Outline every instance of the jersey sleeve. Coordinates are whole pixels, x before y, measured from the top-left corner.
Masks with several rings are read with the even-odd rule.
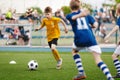
[[[87,16],[89,24],[92,24],[90,25],[94,24],[95,20],[91,15],[89,15]]]
[[[41,25],[43,28],[45,25],[45,19],[43,19]]]
[[[58,22],[60,22],[62,20],[59,18],[53,18]]]
[[[71,16],[69,14],[66,16],[66,20],[67,18],[70,22],[71,19]]]

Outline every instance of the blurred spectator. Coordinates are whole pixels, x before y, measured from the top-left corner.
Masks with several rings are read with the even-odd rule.
[[[25,31],[23,26],[19,26],[19,30],[21,34],[21,35],[18,36],[18,40],[20,42],[17,44],[22,45],[27,45],[29,42],[29,37],[26,33],[30,31],[25,32],[27,31]]]
[[[100,37],[103,38],[106,36],[106,28],[104,24],[101,24],[99,34]]]
[[[33,15],[35,20],[39,19],[39,14],[37,10],[35,8],[33,12],[32,11],[32,15]]]
[[[5,17],[8,23],[9,21],[11,24],[11,20],[13,20],[12,15],[12,9],[10,8],[6,13]]]
[[[100,10],[101,13],[105,12],[104,11],[103,7],[101,7]]]
[[[26,11],[26,15],[25,15],[27,18],[29,22],[33,24],[33,14],[32,16],[33,9],[32,8],[28,8]]]
[[[107,23],[105,22],[109,23],[111,22],[110,19],[109,8],[105,6],[104,6],[100,8],[98,12],[99,16],[100,15],[102,22]]]
[[[55,16],[61,18],[68,26],[69,24],[65,16],[64,15],[64,11],[63,13],[62,9],[58,9],[55,13]]]
[[[90,10],[88,8],[84,8],[82,9],[86,14],[90,14]]]
[[[33,14],[33,9],[32,8],[28,8],[25,13],[24,15],[20,16],[21,21],[23,19],[24,20],[28,20],[32,25],[33,23],[33,17],[32,12]]]
[[[3,38],[4,36],[2,33],[1,29],[0,31],[0,38]]]
[[[16,9],[14,9],[12,13],[13,23],[18,23],[18,17],[17,19]]]
[[[0,23],[2,23],[4,21],[5,17],[2,13],[1,9],[0,12]]]
[[[29,31],[25,31],[23,26],[19,26],[19,27],[16,26],[11,32],[10,36],[9,34],[9,39],[7,41],[7,45],[28,45],[29,41],[29,34],[28,36]],[[14,41],[10,42],[10,39],[15,39],[15,40]],[[15,41],[16,39],[17,40],[17,42]]]
[[[95,33],[97,36],[100,30],[100,27],[102,23],[102,16],[101,18],[102,15],[99,11],[95,17],[95,19],[98,23],[98,26],[95,31]]]
[[[98,13],[97,7],[96,6],[94,10],[93,8],[93,16],[96,16]]]
[[[32,11],[33,19],[33,20],[38,21],[35,23],[39,24],[37,23],[40,22],[40,16],[37,10],[38,9],[34,9],[33,13]]]
[[[113,24],[114,22],[115,24],[116,15],[115,17],[116,12],[114,6],[112,6],[110,10],[110,16]]]

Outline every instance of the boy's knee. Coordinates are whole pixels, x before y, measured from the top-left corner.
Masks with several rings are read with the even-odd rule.
[[[117,59],[119,55],[113,54],[112,57],[113,60]]]
[[[79,51],[74,49],[73,48],[72,53],[73,55],[77,54]]]
[[[53,46],[51,48],[52,51],[56,50],[56,48],[57,47]]]
[[[52,51],[56,50],[54,49],[56,48],[51,48]]]
[[[51,50],[55,50],[56,49],[56,45],[54,44],[51,45]]]

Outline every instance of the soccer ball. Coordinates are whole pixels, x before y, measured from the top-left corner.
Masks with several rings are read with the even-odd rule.
[[[28,62],[28,66],[29,70],[36,70],[38,67],[38,62],[34,60],[32,60]]]

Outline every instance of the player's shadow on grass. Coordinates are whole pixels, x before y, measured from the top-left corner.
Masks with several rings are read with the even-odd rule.
[[[39,69],[35,70],[24,69],[26,70],[23,71],[34,72],[39,72],[40,70]]]

